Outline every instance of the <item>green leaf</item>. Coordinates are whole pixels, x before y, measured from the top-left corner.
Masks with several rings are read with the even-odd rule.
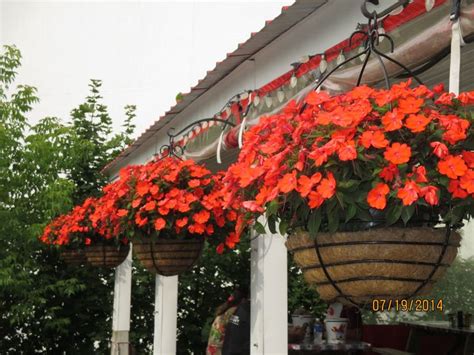
[[[320,229],[322,218],[320,209],[316,209],[318,210],[313,210],[310,215],[307,227],[311,237],[315,238]]]
[[[254,225],[254,227],[255,231],[259,234],[265,234],[266,232],[265,228],[260,222],[256,221]]]
[[[402,208],[402,210],[401,217],[405,225],[408,223],[408,222],[412,217],[415,211],[415,206],[413,203],[412,205],[405,207]]]
[[[278,201],[279,200],[275,199],[273,200],[267,204],[266,209],[266,216],[268,217],[275,214],[277,211],[279,206]]]
[[[338,229],[340,221],[339,210],[340,209],[335,209],[329,213],[328,214],[328,231],[331,233],[335,233]]]
[[[287,220],[281,220],[279,224],[279,230],[281,235],[286,235],[289,224]]]
[[[276,228],[276,217],[275,215],[271,215],[267,217],[268,223],[268,225],[269,229],[272,234],[276,234],[277,233]]]
[[[346,212],[345,222],[347,223],[350,220],[356,215],[357,211],[357,209],[355,205],[354,204],[350,204],[347,209]]]
[[[388,209],[386,212],[386,219],[387,225],[391,225],[395,223],[399,220],[402,213],[403,207],[400,205],[396,204],[392,204]]]

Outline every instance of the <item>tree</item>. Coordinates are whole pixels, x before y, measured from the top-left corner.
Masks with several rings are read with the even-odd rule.
[[[59,257],[57,250],[40,245],[37,238],[45,224],[57,215],[65,212],[88,195],[96,195],[105,181],[101,171],[105,164],[123,149],[133,129],[134,106],[126,107],[126,120],[123,134],[112,135],[112,122],[99,94],[100,80],[91,81],[91,93],[83,104],[72,111],[72,124],[65,124],[56,118],[46,117],[33,127],[28,124],[27,114],[38,100],[35,87],[23,85],[12,88],[21,60],[20,51],[12,46],[5,46],[0,58],[0,236],[3,246],[0,253],[0,353],[59,353],[78,354],[107,352],[111,325],[113,271],[65,265]]]

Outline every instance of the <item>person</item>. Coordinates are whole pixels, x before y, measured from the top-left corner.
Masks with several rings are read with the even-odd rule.
[[[226,332],[226,328],[230,319],[236,312],[239,305],[243,299],[247,297],[246,290],[237,286],[232,295],[228,298],[226,302],[219,306],[216,311],[215,318],[211,326],[206,351],[206,355],[221,355],[223,354],[222,350]]]
[[[223,346],[222,349],[222,355],[245,355],[250,354],[250,305],[248,289],[241,287],[239,290],[242,297],[234,314],[230,317],[226,328]]]

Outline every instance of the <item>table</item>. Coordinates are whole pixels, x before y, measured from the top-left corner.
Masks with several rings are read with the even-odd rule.
[[[348,341],[342,344],[329,344],[325,342],[318,344],[288,344],[288,349],[295,351],[301,351],[315,353],[326,351],[340,351],[351,352],[362,351],[371,349],[371,344],[366,342],[358,341]]]
[[[434,334],[432,333],[450,335],[456,335],[458,340],[454,348],[452,349],[453,353],[459,346],[463,345],[463,355],[474,355],[474,326],[472,325],[468,328],[457,328],[451,327],[449,322],[445,321],[403,321],[399,324],[410,327],[410,332],[406,347],[406,351],[418,353],[420,345],[420,337],[424,334]]]

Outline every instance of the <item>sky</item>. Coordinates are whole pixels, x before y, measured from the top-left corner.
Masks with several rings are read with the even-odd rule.
[[[40,100],[29,117],[32,124],[44,116],[55,116],[67,120],[72,109],[82,102],[87,95],[89,78],[104,80],[102,93],[114,121],[114,129],[118,131],[124,118],[123,107],[128,104],[137,104],[136,135],[140,134],[174,104],[176,95],[180,92],[188,92],[190,88],[230,52],[236,49],[238,44],[248,39],[251,33],[260,30],[266,22],[280,14],[282,6],[290,5],[293,1],[177,1],[39,1],[0,0],[0,44],[15,44],[21,50],[23,58],[17,82],[37,87]]]

